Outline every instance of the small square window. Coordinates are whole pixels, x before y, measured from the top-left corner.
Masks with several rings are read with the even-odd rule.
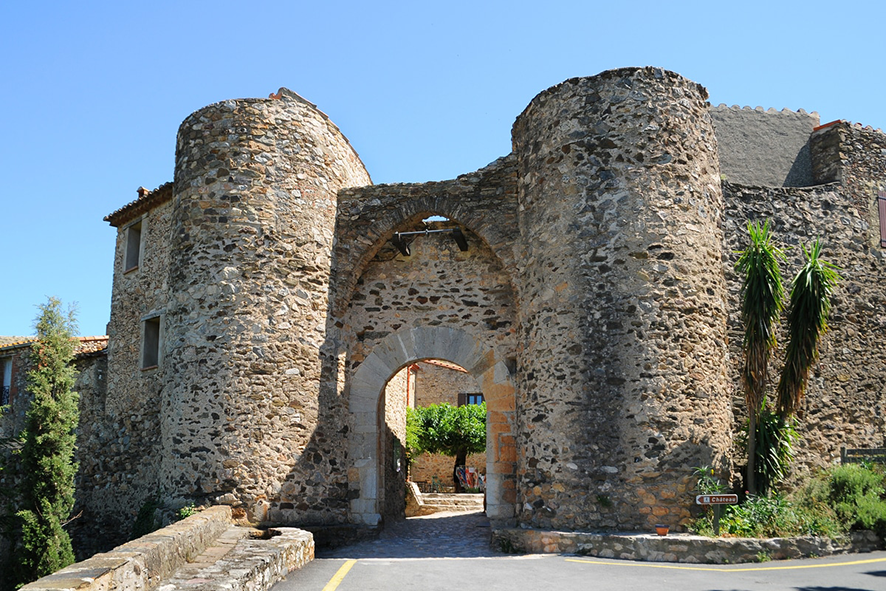
[[[159,358],[161,339],[161,316],[144,319],[143,326],[142,351],[142,360],[141,369],[147,369],[156,368],[159,364]]]
[[[126,231],[126,242],[125,257],[124,272],[132,270],[138,267],[140,262],[142,227],[142,222],[140,221],[129,226]]]
[[[471,405],[471,404],[478,405],[482,404],[484,401],[484,397],[482,393],[458,393],[458,406]]]

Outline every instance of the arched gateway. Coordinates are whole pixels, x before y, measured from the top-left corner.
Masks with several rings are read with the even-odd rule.
[[[448,327],[420,326],[393,333],[381,341],[357,368],[351,381],[350,410],[353,415],[355,429],[349,441],[349,456],[352,460],[352,476],[360,479],[359,497],[350,501],[351,520],[375,526],[381,518],[379,490],[382,484],[379,472],[379,400],[389,379],[406,364],[425,359],[443,359],[460,365],[476,379],[487,403],[487,515],[493,519],[513,518],[515,497],[514,468],[516,452],[513,430],[515,402],[515,387],[505,361],[499,357],[494,349],[464,330]]]

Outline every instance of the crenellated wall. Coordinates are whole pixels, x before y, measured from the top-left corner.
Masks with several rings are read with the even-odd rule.
[[[709,108],[717,140],[720,169],[723,180],[736,184],[781,187],[786,186],[800,187],[816,184],[813,177],[809,139],[814,128],[819,125],[818,113],[807,113],[803,110],[796,112],[785,109],[781,111],[759,107],[755,109],[721,105]]]

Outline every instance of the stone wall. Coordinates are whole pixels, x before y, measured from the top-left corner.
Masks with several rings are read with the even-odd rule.
[[[351,299],[348,312],[343,318],[342,339],[348,339],[349,358],[353,364],[359,363],[386,337],[407,327],[430,326],[455,326],[464,330],[499,350],[504,357],[515,357],[514,299],[509,277],[501,262],[478,235],[465,226],[463,231],[468,243],[468,251],[462,252],[450,234],[444,232],[410,236],[410,256],[404,256],[390,243],[384,244],[367,264]],[[396,434],[398,428],[387,426],[384,436],[382,460],[385,474],[383,504],[386,515],[396,514],[404,489],[399,483],[402,474],[395,474],[391,468],[392,432]],[[413,231],[425,228],[425,224],[419,219],[396,228],[401,231]],[[422,371],[417,373],[416,400],[418,405],[426,405],[422,398]],[[386,420],[389,426],[396,415],[389,399],[387,405]],[[454,226],[452,222],[432,222],[429,227],[436,229]],[[398,397],[399,408],[405,410],[405,397]],[[451,458],[448,476],[442,480],[451,482]]]
[[[786,109],[782,111],[732,107],[722,105],[710,109],[711,116],[717,140],[720,169],[724,179],[735,184],[767,186],[809,186],[815,184],[812,172],[811,156],[808,141],[813,129],[819,125],[818,113],[794,112]]]
[[[31,353],[31,342],[27,343],[0,347],[0,373],[6,366],[6,360],[10,362],[11,373],[8,403],[7,407],[0,418],[0,437],[10,437],[21,431],[25,423],[25,415],[30,406],[31,399],[26,390],[26,376],[31,367],[30,357]]]
[[[161,487],[180,498],[235,503],[255,520],[282,523],[327,523],[347,520],[346,409],[336,390],[338,360],[328,340],[327,303],[337,192],[346,187],[366,185],[372,182],[354,150],[326,115],[294,93],[282,88],[273,98],[234,100],[211,105],[192,114],[181,125],[177,141],[165,358],[176,371],[169,376],[161,398],[162,426]]]
[[[886,135],[882,131],[850,124],[844,121],[836,121],[821,127],[810,137],[810,144],[813,157],[813,171],[816,183],[840,182],[854,201],[855,206],[862,219],[875,229],[878,225],[877,196],[879,192],[886,190]]]
[[[80,493],[88,505],[92,521],[112,518],[118,522],[116,542],[124,541],[142,503],[158,489],[161,417],[160,402],[170,369],[162,355],[155,366],[143,367],[143,341],[146,320],[159,319],[161,335],[165,329],[171,243],[172,188],[167,184],[151,192],[140,190],[138,199],[107,218],[118,230],[114,259],[110,322],[108,326],[108,363],[107,396],[93,405],[95,416],[91,434],[83,448],[87,459],[82,468],[94,475],[84,481]],[[134,226],[140,227],[140,240],[137,266],[129,268],[127,253],[133,246],[129,241],[129,231]]]
[[[647,68],[614,70],[593,77],[568,80],[538,95],[518,118],[512,132],[519,166],[520,232],[524,249],[519,272],[519,455],[518,459],[519,523],[531,527],[577,529],[644,529],[657,522],[676,526],[688,520],[693,466],[709,464],[727,468],[732,419],[726,375],[726,316],[720,223],[723,207],[715,140],[703,88],[668,71]]]
[[[125,541],[125,532],[129,532],[129,513],[121,515],[114,511],[104,511],[100,494],[94,494],[98,483],[104,484],[103,491],[106,496],[114,475],[106,473],[107,451],[96,446],[105,415],[104,405],[107,393],[107,339],[103,337],[82,337],[75,351],[74,366],[77,373],[73,389],[79,396],[80,416],[74,460],[80,466],[75,478],[75,506],[71,515],[80,515],[69,526],[76,556],[82,558]],[[10,356],[13,361],[13,387],[9,408],[0,418],[0,438],[17,436],[25,426],[27,413],[33,400],[26,388],[27,374],[31,369],[31,343],[16,346],[0,348],[0,360]],[[14,482],[6,471],[0,474],[0,487],[14,487]],[[0,564],[6,549],[0,544]],[[113,504],[114,500],[110,498],[108,504]]]
[[[382,432],[382,449],[380,460],[384,466],[384,494],[382,498],[384,505],[383,514],[396,519],[404,517],[406,482],[408,474],[404,447],[406,439],[406,418],[409,389],[408,368],[405,368],[392,377],[385,388],[383,399],[379,403],[383,410],[384,424]]]
[[[839,266],[842,280],[834,295],[828,334],[822,339],[819,361],[811,375],[798,426],[801,438],[797,446],[796,474],[838,461],[841,447],[881,447],[886,445],[886,397],[886,354],[882,345],[882,335],[886,333],[886,282],[886,254],[879,244],[879,230],[875,195],[886,186],[886,135],[840,123],[813,135],[813,163],[820,174],[829,167],[831,171],[823,180],[839,178],[844,182],[805,189],[764,189],[724,183],[724,269],[729,285],[731,367],[730,382],[734,386],[735,428],[738,433],[747,416],[739,383],[742,331],[738,315],[740,279],[734,272],[737,251],[747,246],[747,221],[772,219],[774,239],[788,254],[788,262],[781,267],[787,283],[803,265],[802,246],[810,246],[817,237],[823,241],[822,258]],[[783,318],[778,350],[771,369],[771,390],[776,386],[787,342],[786,323]],[[833,160],[836,153],[844,160]]]

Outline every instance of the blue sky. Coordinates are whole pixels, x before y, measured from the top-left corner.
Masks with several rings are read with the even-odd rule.
[[[0,335],[32,335],[36,306],[51,295],[78,306],[81,335],[104,334],[109,313],[115,231],[101,218],[135,198],[139,185],[152,189],[172,179],[176,130],[185,116],[207,104],[230,98],[265,97],[284,85],[320,106],[350,139],[376,183],[442,180],[479,168],[510,151],[510,126],[535,94],[565,79],[619,67],[654,65],[673,70],[709,88],[710,102],[818,111],[823,122],[840,118],[886,129],[885,2],[618,2],[395,2],[226,2],[38,2],[0,2],[0,117],[4,138],[0,145],[0,238],[5,284],[0,294]]]

